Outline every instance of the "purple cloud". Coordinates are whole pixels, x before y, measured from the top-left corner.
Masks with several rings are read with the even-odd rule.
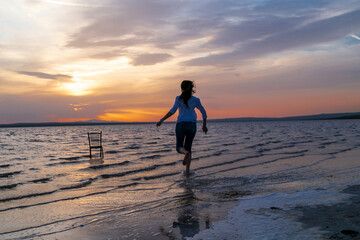
[[[143,54],[136,56],[133,60],[132,64],[136,66],[141,65],[152,65],[163,62],[167,61],[172,58],[172,55],[164,53],[146,53],[148,54]]]
[[[71,81],[72,77],[73,76],[62,74],[50,74],[41,72],[37,72],[21,71],[16,71],[17,73],[25,75],[32,76],[39,78],[46,79],[58,80],[62,81],[67,82]]]
[[[233,51],[222,54],[217,54],[206,56],[208,57],[197,58],[184,62],[185,65],[227,65],[241,62],[242,61],[256,58],[273,53],[278,53],[283,51],[296,49],[302,47],[308,47],[338,40],[352,33],[360,31],[360,10],[354,10],[356,11],[349,12],[336,16],[312,22],[302,26],[272,35],[260,40],[254,40],[241,45],[239,48]]]

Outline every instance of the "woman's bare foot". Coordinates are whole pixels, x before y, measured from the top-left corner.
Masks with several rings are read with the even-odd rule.
[[[183,164],[183,165],[187,165],[187,164],[191,158],[191,156],[190,152],[186,152],[184,157]]]

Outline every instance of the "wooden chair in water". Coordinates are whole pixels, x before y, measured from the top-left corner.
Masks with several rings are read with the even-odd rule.
[[[102,144],[102,133],[101,131],[99,132],[88,132],[89,147],[90,151],[90,158],[92,158],[92,149],[99,149],[100,151],[100,158],[103,158],[104,156]]]

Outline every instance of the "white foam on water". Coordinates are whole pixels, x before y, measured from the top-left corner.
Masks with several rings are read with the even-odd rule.
[[[286,240],[292,239],[296,240],[313,239],[323,239],[324,232],[317,228],[303,228],[302,224],[294,219],[288,212],[297,206],[332,205],[339,202],[347,200],[351,195],[330,190],[304,190],[290,194],[280,193],[273,193],[268,195],[262,196],[249,197],[239,198],[239,204],[230,211],[226,220],[214,223],[211,229],[204,230],[190,239],[202,239],[206,240],[217,239],[225,239],[230,240],[234,239],[255,240],[263,240],[267,239]]]

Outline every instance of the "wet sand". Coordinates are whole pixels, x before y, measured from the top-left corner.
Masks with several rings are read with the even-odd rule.
[[[341,239],[345,240],[352,239],[360,239],[360,184],[347,186],[340,193],[330,189],[307,190],[290,194],[271,194],[264,196],[244,198],[240,198],[238,206],[231,210],[226,220],[215,223],[211,229],[202,232],[190,239],[242,239],[246,240],[265,239],[275,239],[279,240],[284,239]]]
[[[330,205],[302,206],[298,206],[288,214],[298,214],[297,220],[301,222],[306,229],[315,227],[325,232],[323,237],[326,239],[360,239],[359,231],[360,233],[360,185],[352,185],[354,186],[349,186],[342,191],[342,193],[351,194],[350,198],[345,201]]]

